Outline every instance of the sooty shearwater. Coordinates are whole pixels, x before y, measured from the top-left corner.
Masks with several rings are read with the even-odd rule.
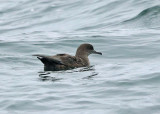
[[[37,56],[38,59],[41,60],[41,61],[44,65],[44,70],[47,71],[54,71],[65,70],[81,67],[86,67],[90,65],[88,57],[91,54],[98,54],[102,55],[102,53],[100,52],[95,51],[92,45],[90,44],[81,44],[78,48],[76,52],[76,54],[77,55],[73,56],[66,54],[58,54],[53,56],[49,56],[38,54],[32,56]]]

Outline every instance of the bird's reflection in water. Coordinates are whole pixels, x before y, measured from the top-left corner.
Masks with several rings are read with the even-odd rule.
[[[88,76],[82,78],[85,79],[93,79],[93,77],[94,77],[99,74],[95,72],[92,72],[92,74]]]
[[[59,78],[51,76],[50,75],[50,74],[57,73],[67,73],[82,72],[92,71],[94,72],[90,72],[92,73],[88,76],[83,77],[82,79],[91,79],[97,75],[98,75],[97,71],[96,73],[95,70],[94,66],[88,66],[90,67],[77,68],[77,69],[62,71],[48,71],[44,72],[46,71],[42,72],[38,72],[39,74],[40,80],[43,81],[54,81],[52,82],[58,81],[63,79],[64,78]]]
[[[68,70],[66,71],[67,73],[80,72],[90,71],[94,71],[95,70],[94,66],[88,66],[90,67],[86,67],[76,68],[72,70]]]
[[[58,78],[50,76],[48,75],[52,73],[53,72],[38,72],[40,73],[39,76],[41,81],[53,81],[54,82],[62,79],[63,78]]]

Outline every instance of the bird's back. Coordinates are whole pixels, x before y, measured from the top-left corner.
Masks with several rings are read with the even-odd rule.
[[[81,58],[77,58],[77,57],[66,54],[59,54],[52,56],[38,55],[34,55],[38,57],[37,58],[41,60],[44,65],[44,70],[47,71],[54,71],[65,70],[72,69],[78,67],[82,67],[89,66],[89,64]]]

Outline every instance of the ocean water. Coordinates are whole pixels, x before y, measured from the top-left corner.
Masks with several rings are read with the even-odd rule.
[[[160,114],[160,0],[13,0],[1,0],[0,9],[0,96],[0,114],[57,114],[68,114],[72,113],[77,114]],[[80,68],[64,71],[48,72],[44,72],[42,63],[37,58],[32,56],[34,54],[40,54],[53,55],[59,53],[66,53],[74,55],[77,48],[81,43],[90,43],[94,46],[95,50],[102,52],[103,56],[97,55],[90,55],[89,58],[92,66],[88,68]]]

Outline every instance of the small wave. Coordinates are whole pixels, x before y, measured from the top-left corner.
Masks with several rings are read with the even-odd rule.
[[[159,24],[160,16],[160,5],[156,5],[158,6],[155,6],[145,9],[142,11],[136,16],[128,20],[125,20],[123,24],[131,24],[132,27],[139,27],[146,28],[144,27],[151,28],[155,28],[160,27],[160,22]]]

